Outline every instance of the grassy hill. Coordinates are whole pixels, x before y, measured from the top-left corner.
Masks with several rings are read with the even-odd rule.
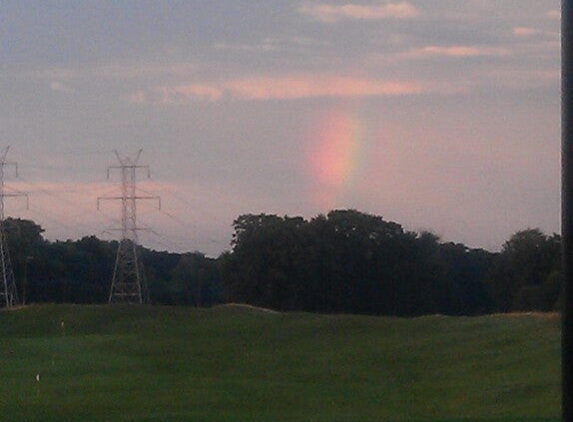
[[[485,421],[546,422],[560,420],[560,323],[557,317],[529,315],[456,318],[435,316],[410,319],[272,313],[246,307],[226,306],[205,310],[157,307],[117,306],[37,306],[0,313],[0,419],[8,421],[80,421],[283,422],[441,421],[454,422]]]

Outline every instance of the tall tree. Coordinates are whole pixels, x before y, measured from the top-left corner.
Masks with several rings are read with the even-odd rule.
[[[560,270],[560,248],[561,240],[559,235],[547,236],[537,228],[518,231],[504,244],[500,253],[493,264],[489,277],[491,292],[497,311],[503,312],[533,310],[547,310],[541,297],[545,294],[543,285],[550,288],[546,283],[550,274]]]

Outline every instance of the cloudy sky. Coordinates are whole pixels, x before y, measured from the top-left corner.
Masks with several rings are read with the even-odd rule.
[[[139,201],[138,215],[141,243],[160,250],[204,252],[213,256],[229,248],[233,219],[244,213],[271,213],[310,217],[339,208],[353,208],[398,222],[412,230],[431,230],[444,239],[496,251],[517,230],[536,226],[548,233],[559,232],[560,156],[560,17],[558,0],[415,0],[405,1],[349,0],[123,0],[20,0],[0,3],[0,149],[10,145],[7,161],[19,163],[17,178],[13,166],[5,166],[6,193],[28,192],[31,206],[19,197],[6,197],[6,215],[31,219],[44,226],[48,239],[76,239],[89,234],[112,240],[121,221],[118,201],[102,201],[98,211],[96,198],[117,195],[120,176],[116,168],[115,150],[123,157],[133,157],[142,149],[139,163],[151,167],[151,180],[143,167],[137,179],[140,196],[162,196],[161,210],[153,200]]]

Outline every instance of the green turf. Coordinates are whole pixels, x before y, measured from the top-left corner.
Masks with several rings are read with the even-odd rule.
[[[19,422],[48,421],[227,422],[343,422],[401,421],[470,422],[556,422],[560,420],[560,323],[557,318],[530,315],[457,318],[435,316],[410,319],[270,313],[252,309],[226,306],[207,310],[162,307],[112,306],[36,306],[18,310],[0,312],[0,420]]]

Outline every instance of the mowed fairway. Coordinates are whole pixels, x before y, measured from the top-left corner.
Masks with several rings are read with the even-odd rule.
[[[434,316],[409,319],[272,313],[246,307],[226,306],[202,310],[180,308],[125,306],[37,306],[0,313],[0,421],[80,421],[84,422],[117,421],[261,422],[484,421],[546,422],[560,420],[560,320],[555,316],[496,316],[457,318]]]

